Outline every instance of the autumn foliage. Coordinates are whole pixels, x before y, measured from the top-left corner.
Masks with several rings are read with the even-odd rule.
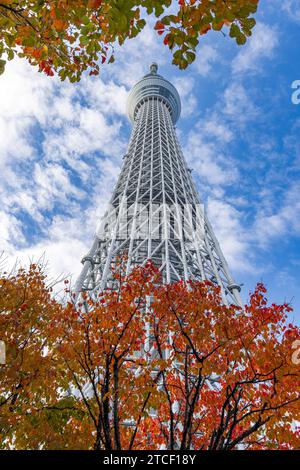
[[[149,262],[143,267],[136,267],[126,278],[121,267],[115,271],[116,286],[114,290],[107,290],[94,297],[85,293],[75,307],[72,299],[62,304],[54,299],[41,268],[34,265],[13,275],[3,275],[0,281],[0,339],[6,342],[7,354],[6,365],[1,365],[0,422],[2,447],[24,449],[176,449],[298,449],[300,445],[298,423],[300,418],[300,361],[293,360],[293,344],[300,336],[299,328],[287,322],[290,305],[269,305],[265,297],[266,292],[263,284],[258,284],[244,308],[223,305],[218,287],[209,282],[184,281],[162,286],[157,269]]]
[[[186,68],[195,58],[196,48],[201,36],[212,30],[226,32],[240,44],[244,44],[255,24],[255,20],[252,16],[257,10],[259,0],[113,0],[34,0],[1,0],[0,5],[0,74],[4,71],[6,60],[12,60],[16,55],[27,59],[31,65],[38,65],[39,69],[52,77],[56,71],[62,80],[68,78],[72,81],[79,81],[84,70],[89,70],[90,75],[98,75],[101,63],[114,61],[114,44],[123,44],[125,40],[136,37],[153,14],[157,19],[155,28],[159,34],[163,35],[163,43],[173,51],[173,62],[181,68]],[[174,14],[165,14],[166,9]]]

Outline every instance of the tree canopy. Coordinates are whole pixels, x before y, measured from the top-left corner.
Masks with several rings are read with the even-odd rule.
[[[76,306],[71,299],[63,305],[54,299],[41,268],[34,265],[13,275],[3,275],[0,281],[0,337],[7,347],[7,363],[0,366],[0,427],[2,448],[33,449],[154,449],[164,448],[229,450],[234,449],[300,449],[300,433],[296,423],[300,421],[300,364],[295,347],[300,337],[300,329],[286,320],[291,306],[268,304],[264,285],[258,284],[244,308],[223,305],[219,288],[210,282],[181,281],[168,285],[161,285],[158,271],[150,261],[143,267],[137,267],[126,277],[121,268],[115,271],[116,289],[101,291],[97,297],[84,293]]]
[[[257,10],[259,0],[107,0],[35,0],[0,0],[0,73],[4,72],[6,60],[12,60],[16,55],[27,59],[30,64],[38,66],[39,70],[51,76],[56,72],[62,80],[78,81],[86,69],[91,76],[99,73],[101,63],[114,61],[114,47],[116,43],[123,44],[126,39],[137,37],[152,14],[157,18],[155,26],[158,34],[162,36],[164,44],[173,51],[173,63],[183,69],[195,60],[197,47],[200,37],[210,31],[229,31],[229,35],[240,45],[244,44],[250,35],[255,23],[253,15]]]

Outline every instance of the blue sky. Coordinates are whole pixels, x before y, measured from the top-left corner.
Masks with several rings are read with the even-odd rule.
[[[243,294],[245,300],[257,281],[263,280],[268,287],[270,299],[275,302],[291,301],[295,308],[294,317],[300,319],[300,185],[300,105],[291,104],[292,82],[300,78],[299,54],[300,34],[300,2],[296,0],[262,1],[257,18],[258,24],[250,41],[242,48],[218,33],[209,34],[201,40],[196,61],[188,70],[182,71],[171,65],[171,56],[160,37],[148,26],[137,39],[128,42],[116,53],[116,63],[104,67],[100,77],[86,77],[78,84],[73,85],[43,76],[23,61],[11,61],[5,74],[0,77],[0,198],[0,247],[10,264],[18,258],[23,264],[44,254],[50,275],[72,274],[75,279],[81,267],[80,260],[90,246],[96,227],[116,181],[131,130],[126,114],[126,99],[130,87],[145,74],[150,63],[154,60],[159,64],[159,71],[177,87],[182,99],[182,116],[176,126],[186,159],[193,172],[200,195],[235,278],[244,285]]]

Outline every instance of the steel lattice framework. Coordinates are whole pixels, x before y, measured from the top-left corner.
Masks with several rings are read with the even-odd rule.
[[[174,126],[180,114],[180,98],[174,86],[157,73],[157,64],[152,64],[149,73],[132,88],[128,100],[128,113],[133,125],[132,134],[119,179],[114,190],[109,206],[104,216],[90,251],[82,260],[83,268],[77,284],[77,291],[87,290],[96,292],[112,285],[111,269],[120,255],[127,254],[127,272],[136,264],[143,264],[150,258],[160,269],[163,282],[168,283],[181,279],[208,279],[220,285],[224,302],[241,304],[239,285],[235,283],[229,271],[228,266],[199,198],[190,171],[185,161],[175,130]]]

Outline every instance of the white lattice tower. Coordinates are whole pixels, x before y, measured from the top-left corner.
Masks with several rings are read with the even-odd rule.
[[[110,202],[90,250],[82,260],[83,268],[77,283],[77,292],[84,290],[96,292],[112,285],[111,269],[119,256],[127,254],[127,272],[136,264],[143,264],[150,258],[160,269],[163,282],[168,283],[181,279],[208,279],[220,285],[224,302],[241,304],[239,285],[235,283],[229,271],[226,261],[199,199],[190,171],[184,159],[174,126],[179,117],[181,108],[179,94],[172,84],[157,74],[157,64],[152,64],[149,73],[132,88],[128,100],[128,113],[133,126],[131,137],[121,172]]]

